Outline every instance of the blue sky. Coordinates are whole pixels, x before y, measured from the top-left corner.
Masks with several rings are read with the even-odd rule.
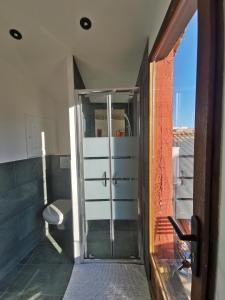
[[[181,127],[181,126],[194,128],[195,101],[196,83],[197,54],[197,11],[190,21],[187,27],[181,42],[177,50],[174,61],[174,104],[173,121],[173,125],[176,126]]]

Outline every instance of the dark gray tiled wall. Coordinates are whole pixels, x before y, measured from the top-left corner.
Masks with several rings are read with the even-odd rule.
[[[60,168],[60,155],[48,155],[46,159],[46,168],[47,180],[48,202],[50,203],[58,199],[71,199],[71,179],[70,168],[66,169]],[[70,156],[63,155],[65,156],[63,157],[69,157],[70,159]]]
[[[44,206],[42,162],[41,158],[34,158],[25,160],[0,164],[0,278],[4,277],[7,272],[12,268],[34,248],[40,241],[43,237],[44,231],[44,223],[42,217],[42,210]]]

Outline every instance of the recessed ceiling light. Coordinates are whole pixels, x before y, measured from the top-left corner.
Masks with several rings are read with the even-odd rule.
[[[85,30],[89,30],[91,28],[92,24],[91,20],[89,18],[85,17],[84,17],[80,19],[80,26]]]
[[[22,39],[22,35],[18,30],[14,29],[10,29],[9,32],[11,36],[15,39],[20,40]]]

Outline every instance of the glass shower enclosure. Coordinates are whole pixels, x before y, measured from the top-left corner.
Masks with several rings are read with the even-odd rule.
[[[138,88],[132,88],[130,89],[121,89],[93,91],[94,90],[78,90],[77,108],[79,151],[79,171],[80,175],[79,190],[79,196],[81,215],[83,253],[84,259],[139,259],[141,255],[141,247],[139,193],[138,175],[139,171],[139,96],[139,92]]]

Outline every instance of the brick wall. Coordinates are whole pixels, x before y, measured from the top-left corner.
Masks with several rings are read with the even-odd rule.
[[[156,63],[155,84],[155,89],[154,93],[155,97],[154,104],[154,130],[153,137],[154,149],[153,170],[151,170],[153,179],[152,186],[153,208],[152,206],[153,220],[153,230],[154,252],[156,253],[158,258],[171,258],[173,255],[173,231],[166,217],[173,214],[172,197],[172,147],[172,141],[173,137],[172,132],[173,110],[173,69],[174,51],[170,51],[172,52],[163,60]]]

